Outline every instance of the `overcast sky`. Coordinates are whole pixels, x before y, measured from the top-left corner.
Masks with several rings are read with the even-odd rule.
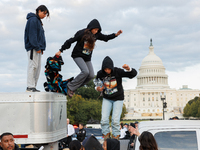
[[[100,69],[103,58],[108,55],[113,59],[116,67],[120,67],[125,63],[138,70],[144,57],[148,55],[150,42],[150,38],[153,38],[154,53],[161,58],[166,69],[169,79],[169,87],[178,89],[183,85],[187,85],[191,88],[199,90],[200,80],[200,1],[198,0],[140,0],[75,0],[0,0],[0,61],[1,65],[0,72],[0,79],[1,83],[0,92],[22,92],[26,90],[27,64],[28,60],[26,51],[24,47],[24,31],[26,23],[26,15],[30,12],[34,12],[37,7],[42,4],[46,5],[50,12],[50,19],[43,19],[47,45],[46,50],[42,58],[42,67],[40,77],[37,88],[44,92],[43,84],[46,80],[44,73],[44,68],[47,58],[54,55],[65,41],[72,36],[79,30],[86,27],[89,22],[95,18],[99,20],[104,34],[116,33],[119,29],[123,30],[123,34],[113,40],[107,42],[97,41],[92,57],[92,61],[95,73]],[[71,48],[67,50],[62,54],[65,64],[62,69],[61,73],[64,79],[75,76],[80,72],[78,68],[71,57],[71,53],[74,45],[74,43]],[[125,89],[134,89],[136,86],[136,78],[123,83]]]

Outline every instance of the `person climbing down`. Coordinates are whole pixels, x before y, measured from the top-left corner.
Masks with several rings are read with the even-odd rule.
[[[136,76],[138,72],[134,69],[125,64],[121,67],[125,69],[123,69],[115,67],[114,66],[112,59],[108,56],[106,56],[103,61],[101,70],[98,71],[97,74],[96,78],[94,80],[95,87],[97,91],[102,92],[103,96],[101,121],[102,133],[104,137],[104,139],[110,138],[109,119],[110,113],[113,108],[112,117],[112,124],[111,122],[112,130],[112,137],[116,139],[119,139],[120,133],[120,118],[122,111],[124,96],[124,92],[122,84],[122,78],[125,77],[132,78]]]
[[[60,55],[63,51],[70,48],[72,43],[76,42],[76,44],[71,55],[71,56],[81,71],[81,73],[76,76],[74,80],[73,80],[67,85],[68,89],[68,96],[72,97],[75,91],[80,87],[86,84],[92,79],[94,78],[94,72],[93,67],[91,61],[91,59],[96,40],[99,40],[107,42],[109,40],[113,39],[122,33],[122,30],[119,30],[115,35],[115,33],[107,35],[105,35],[101,33],[102,29],[98,20],[97,19],[93,19],[87,26],[88,27],[81,30],[80,30],[71,38],[65,41],[65,43],[61,46],[60,50],[56,53],[56,55]]]
[[[46,17],[47,16],[48,18],[50,14],[49,11],[45,5],[40,5],[36,10],[36,14],[34,13],[28,13],[26,19],[27,17],[27,22],[26,24],[24,38],[25,48],[27,52],[28,58],[28,62],[27,81],[27,87],[26,91],[29,92],[40,92],[40,91],[36,89],[37,83],[38,81],[41,68],[41,56],[45,50],[46,46],[45,34],[44,33],[43,24],[41,20],[42,19]]]

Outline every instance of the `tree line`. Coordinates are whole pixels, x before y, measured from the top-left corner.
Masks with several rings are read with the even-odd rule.
[[[184,108],[184,111],[183,116],[186,117],[198,117],[199,119],[200,115],[200,97],[195,97],[195,98],[189,101],[188,102]]]
[[[70,120],[71,124],[76,124],[81,123],[85,124],[89,122],[89,121],[92,122],[100,123],[101,117],[101,112],[102,102],[103,96],[102,98],[101,93],[95,90],[95,86],[92,80],[88,83],[88,84],[78,89],[77,90],[72,98],[67,97],[67,116]],[[127,112],[126,109],[125,104],[123,107],[121,118],[123,118]],[[111,120],[111,115],[110,118]]]

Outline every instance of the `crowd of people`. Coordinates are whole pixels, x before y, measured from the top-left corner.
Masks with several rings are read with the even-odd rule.
[[[123,123],[120,124],[121,135],[119,140],[115,138],[112,136],[105,138],[103,144],[99,144],[101,143],[93,136],[88,137],[82,141],[81,139],[71,141],[69,145],[69,150],[120,150],[120,141],[123,140],[129,140],[127,147],[127,150],[132,150],[134,146],[136,139],[137,136],[140,143],[139,150],[158,150],[158,147],[155,139],[151,132],[145,131],[143,133],[139,133],[138,126],[138,122],[136,122],[134,123],[127,124],[126,122],[123,126]]]
[[[105,138],[103,144],[100,143],[95,136],[92,135],[86,138],[86,132],[84,128],[83,124],[79,124],[79,129],[77,133],[76,134],[75,132],[74,127],[70,124],[69,123],[69,119],[67,119],[67,126],[68,128],[67,133],[67,137],[59,141],[62,145],[61,149],[68,148],[70,149],[68,150],[120,150],[120,141],[123,140],[129,140],[129,142],[127,146],[127,150],[131,150],[133,149],[136,137],[138,137],[139,143],[140,141],[140,145],[139,149],[142,150],[158,150],[158,147],[156,141],[154,137],[150,132],[146,131],[140,134],[138,128],[138,122],[128,124],[126,123],[123,125],[121,122],[121,133],[120,140],[111,137]],[[0,150],[18,150],[20,149],[17,144],[14,143],[14,138],[12,133],[6,132],[7,133],[3,133],[0,137],[1,142],[0,143]],[[76,136],[78,140],[72,140],[72,135],[74,134],[78,135]]]

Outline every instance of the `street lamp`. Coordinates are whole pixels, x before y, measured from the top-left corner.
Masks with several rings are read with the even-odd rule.
[[[160,96],[160,97],[163,102],[163,120],[165,120],[165,114],[164,116],[165,108],[167,108],[166,97],[166,93],[162,93],[161,91]]]

